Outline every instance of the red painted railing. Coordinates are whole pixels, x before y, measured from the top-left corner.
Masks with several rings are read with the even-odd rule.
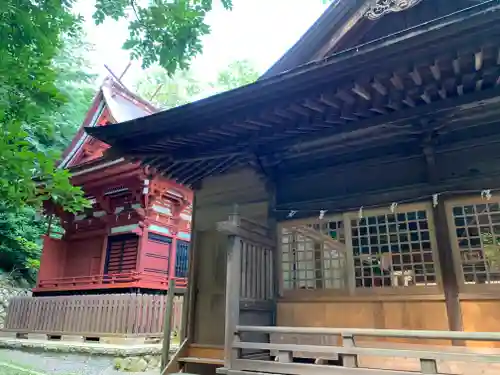
[[[136,287],[153,289],[168,290],[169,277],[153,275],[139,272],[125,272],[123,273],[105,274],[97,275],[59,278],[43,279],[38,281],[35,291],[54,290],[81,290]],[[175,282],[176,288],[187,288],[187,278],[175,278]]]

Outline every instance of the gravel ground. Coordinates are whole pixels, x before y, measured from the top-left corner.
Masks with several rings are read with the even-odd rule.
[[[123,375],[127,373],[115,370],[113,367],[113,359],[109,357],[99,356],[86,356],[74,354],[50,353],[34,353],[5,349],[0,349],[0,374],[5,375],[29,375],[29,371],[25,372],[2,366],[1,363],[6,363],[38,372],[43,374],[52,375]],[[160,371],[149,371],[141,373],[134,373],[145,375],[158,375]]]

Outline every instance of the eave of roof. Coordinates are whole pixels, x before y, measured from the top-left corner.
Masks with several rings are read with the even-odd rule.
[[[292,97],[324,83],[327,77],[330,82],[332,75],[336,77],[348,74],[354,61],[367,62],[374,56],[384,56],[384,51],[394,46],[392,53],[395,54],[408,48],[405,44],[411,39],[424,43],[419,37],[425,35],[430,39],[439,37],[445,29],[465,29],[482,16],[491,12],[491,8],[498,11],[498,0],[490,0],[462,11],[374,41],[330,56],[320,61],[313,61],[286,72],[260,80],[252,84],[245,86],[143,118],[116,125],[97,128],[85,128],[89,133],[114,147],[119,148],[128,142],[139,142],[139,137],[149,137],[152,144],[160,135],[185,134],[206,127],[224,117],[233,117],[251,112],[272,101],[279,102],[285,96]],[[125,152],[122,148],[119,152]]]
[[[370,83],[386,73],[393,77],[403,64],[408,63],[411,72],[420,64],[427,64],[428,78],[441,84],[438,78],[432,78],[428,65],[443,57],[468,58],[459,51],[473,47],[473,51],[485,52],[484,47],[491,39],[500,41],[500,5],[498,0],[491,0],[470,8],[348,51],[341,52],[320,62],[310,63],[289,72],[257,82],[248,86],[194,103],[132,122],[90,131],[112,144],[115,157],[127,154],[154,168],[159,172],[184,184],[191,185],[212,174],[219,174],[248,162],[260,163],[259,156],[292,160],[297,152],[296,146],[325,140],[325,137],[334,138],[344,146],[354,139],[369,144],[381,134],[396,142],[410,123],[423,117],[448,118],[456,112],[463,113],[493,98],[498,102],[500,88],[497,86],[471,93],[461,93],[457,96],[438,96],[431,100],[420,100],[420,105],[408,105],[365,118],[356,116],[341,124],[334,123],[317,130],[314,123],[306,123],[307,133],[298,132],[287,138],[288,131],[298,130],[303,123],[290,120],[284,125],[267,125],[263,131],[239,131],[231,125],[250,113],[248,120],[259,120],[264,107],[279,109],[314,98],[330,90],[347,90],[352,94],[353,83],[365,84],[359,75],[367,74]],[[214,136],[210,131],[219,129],[222,124],[230,134]],[[314,148],[299,154],[317,156],[320,152]],[[484,67],[494,58],[494,65],[498,65],[495,55],[488,54]],[[449,59],[446,72],[451,72],[453,59]],[[486,78],[479,70],[475,76]],[[403,89],[403,97],[409,93]],[[497,42],[492,47],[497,48]]]

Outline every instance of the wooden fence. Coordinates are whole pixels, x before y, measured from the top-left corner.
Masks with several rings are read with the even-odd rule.
[[[500,332],[469,332],[362,329],[354,329],[307,327],[288,327],[236,326],[230,352],[226,354],[226,367],[217,372],[232,375],[263,373],[298,375],[343,375],[347,374],[372,375],[407,375],[426,374],[495,375],[500,373],[500,351],[495,349],[490,345],[486,348],[445,345],[390,344],[376,341],[365,341],[358,343],[357,339],[361,338],[419,340],[440,340],[460,342],[492,343],[500,341]],[[338,344],[284,344],[272,339],[273,335],[291,335],[330,336],[337,339],[329,340]],[[271,336],[271,342],[260,342],[241,340],[244,332],[264,333]],[[262,355],[256,358],[249,358],[242,355],[242,350],[255,350],[266,351],[268,355]],[[298,352],[309,358],[315,359],[314,363],[298,363],[293,360]]]
[[[16,297],[10,301],[5,322],[4,331],[20,333],[38,333],[50,335],[69,335],[89,337],[111,336],[130,337],[144,336],[151,337],[161,337],[163,333],[164,319],[166,304],[166,295],[161,295],[120,294],[122,295],[92,295],[45,297]],[[183,296],[176,296],[174,300],[172,328],[172,332],[179,332],[181,325]]]

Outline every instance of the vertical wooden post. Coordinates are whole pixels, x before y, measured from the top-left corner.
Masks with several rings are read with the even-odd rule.
[[[172,237],[172,242],[170,243],[169,252],[168,271],[168,275],[169,279],[175,279],[176,275],[175,274],[177,255],[176,257],[177,251],[177,234],[173,236]]]
[[[461,307],[459,299],[459,289],[454,257],[452,252],[453,250],[448,230],[448,224],[446,214],[446,209],[444,203],[440,202],[437,207],[433,208],[433,213],[437,246],[438,249],[439,263],[445,298],[446,307],[448,319],[449,329],[453,331],[459,331],[463,330]],[[454,345],[463,345],[462,341],[453,341]]]
[[[449,329],[453,331],[459,331],[463,330],[463,326],[460,302],[458,292],[459,294],[458,280],[456,270],[448,228],[446,209],[442,197],[440,197],[441,201],[437,206],[433,208],[433,215],[439,262],[447,312]],[[434,146],[432,138],[423,140],[423,153],[427,168],[428,178],[429,184],[438,185],[440,177],[436,162]],[[454,341],[453,345],[461,345],[460,341]]]
[[[188,282],[187,293],[184,294],[182,316],[181,341],[185,338],[193,342],[195,329],[194,325],[195,323],[195,307],[196,303],[198,271],[197,267],[198,263],[197,255],[198,247],[196,237],[197,228],[196,230],[197,195],[195,189],[193,196],[192,211],[191,234],[190,245],[188,259]]]
[[[358,358],[356,354],[342,354],[343,364],[345,367],[356,368],[358,367]],[[355,342],[354,338],[352,334],[342,334],[342,338],[343,346],[347,348],[354,348],[355,346]]]
[[[105,274],[107,264],[108,252],[109,233],[109,227],[106,223],[106,227],[108,230],[107,230],[103,240],[102,246],[101,257],[100,268],[100,272],[101,274]],[[99,281],[102,282],[102,280]]]
[[[281,255],[280,251],[281,247],[281,235],[278,231],[278,227],[276,217],[276,187],[273,181],[270,178],[266,180],[266,189],[268,197],[267,225],[269,229],[269,233],[275,242],[275,248],[272,254],[272,281],[271,279],[273,299],[275,299],[279,296],[281,283],[280,280],[282,274],[281,271]],[[274,325],[276,325],[276,317],[274,317]]]
[[[47,229],[47,233],[46,233],[50,238],[51,232],[53,218],[53,215],[52,212],[49,216],[49,220]]]
[[[187,336],[187,330],[188,308],[184,305],[187,305],[188,301],[187,300],[187,293],[185,290],[182,296],[181,316],[180,329],[179,334],[180,342],[183,342],[184,340]]]
[[[142,273],[142,259],[145,255],[147,248],[149,244],[148,239],[148,231],[149,233],[147,221],[145,224],[138,244],[136,262],[136,266],[135,271],[139,273]]]
[[[166,306],[164,318],[163,343],[162,349],[161,366],[162,372],[168,364],[169,358],[171,336],[172,318],[173,312],[173,308],[175,293],[175,279],[169,279],[169,285],[167,295]]]
[[[230,235],[227,257],[226,292],[225,323],[225,342],[224,351],[225,355],[224,362],[226,368],[230,370],[234,354],[232,347],[233,342],[235,338],[235,330],[239,322],[240,304],[241,265],[241,241],[239,237],[234,235]],[[235,224],[239,223],[239,215],[235,211],[230,217],[229,221]]]
[[[351,219],[348,214],[344,214],[343,217],[344,228],[345,248],[345,268],[346,286],[350,295],[355,294],[356,285],[355,272],[355,266],[353,249],[352,242],[352,238]]]

